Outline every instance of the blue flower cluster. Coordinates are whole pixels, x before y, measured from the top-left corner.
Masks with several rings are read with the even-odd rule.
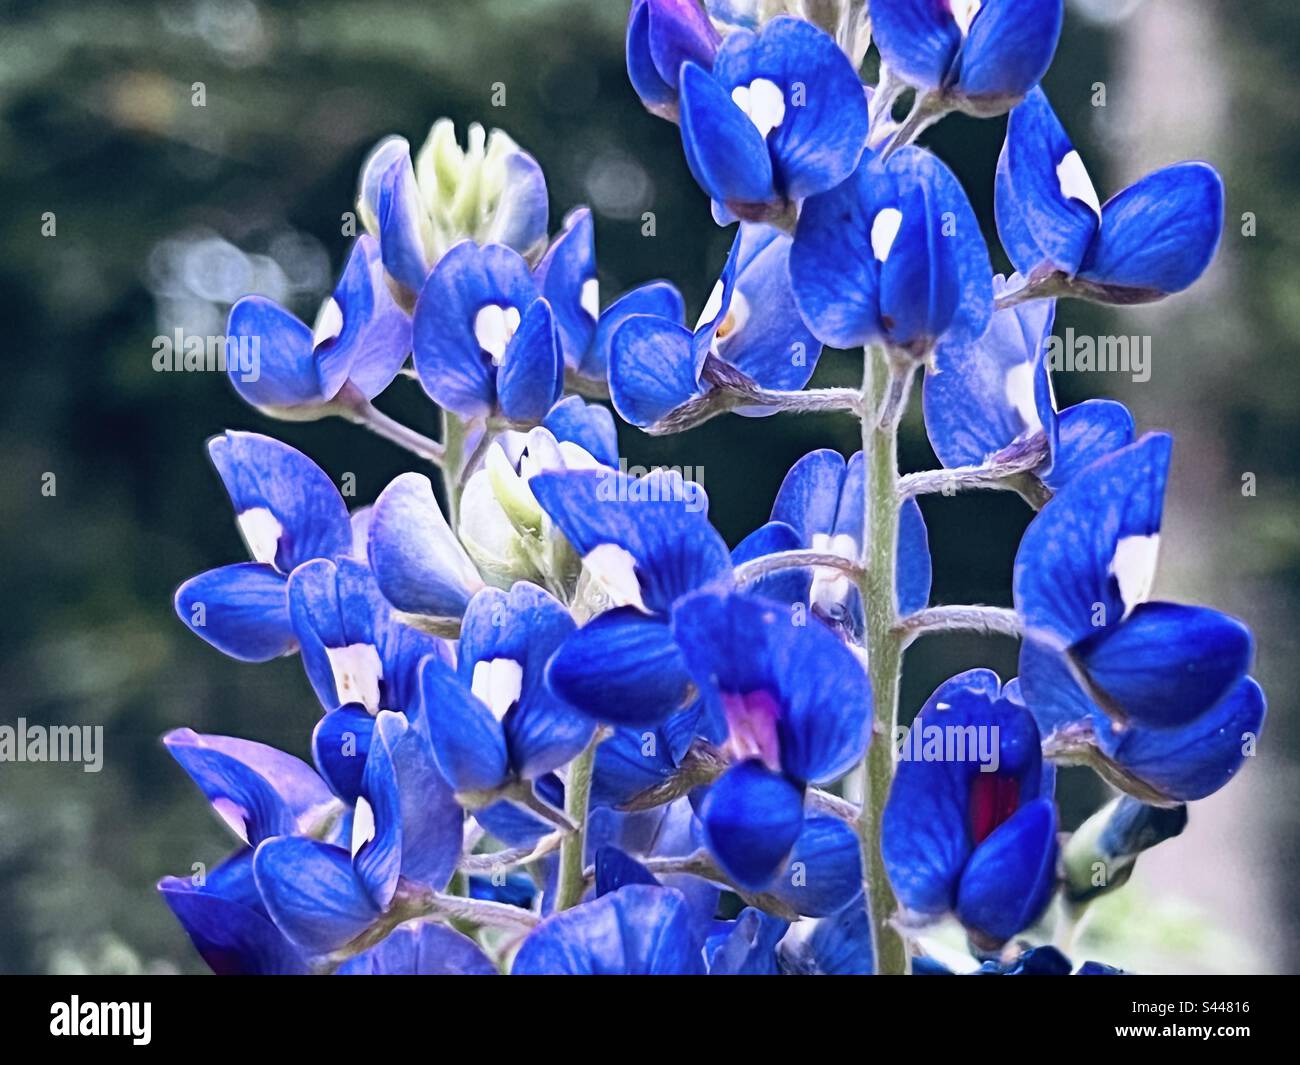
[[[943,919],[963,929],[980,973],[1069,973],[1074,966],[1034,931],[1055,897],[1074,907],[1125,879],[1139,852],[1181,830],[1185,804],[1222,788],[1252,753],[1266,714],[1248,629],[1219,611],[1151,599],[1172,442],[1106,399],[1057,410],[1047,356],[1058,297],[1135,304],[1184,290],[1210,265],[1222,230],[1223,185],[1208,164],[1186,162],[1151,175],[1103,203],[1040,86],[1062,30],[1062,0],[871,0],[839,0],[827,26],[740,0],[632,0],[625,47],[631,84],[650,112],[680,125],[684,155],[721,226],[738,222],[733,246],[693,328],[677,287],[654,280],[601,305],[592,214],[579,208],[549,237],[546,181],[536,161],[501,132],[438,123],[415,158],[401,137],[381,142],[361,173],[357,213],[366,227],[312,328],[272,301],[250,296],[231,308],[229,334],[259,341],[262,375],[231,383],[261,413],[295,421],[338,415],[372,429],[427,461],[356,510],[311,458],[267,435],[230,431],[207,445],[251,558],[194,576],[175,595],[179,618],[215,649],[246,663],[297,654],[321,708],[307,760],[248,740],[176,730],[163,742],[236,837],[235,852],[215,870],[158,886],[205,961],[220,973],[949,973],[954,963],[930,952],[927,926]],[[670,469],[637,476],[621,463],[613,415],[650,432],[676,431],[715,415],[840,410],[862,420],[865,453],[810,452],[789,469],[766,523],[731,549],[711,524],[704,488]],[[1015,557],[1014,610],[930,606],[931,553],[916,494],[948,487],[1012,487],[1038,510]],[[908,729],[898,729],[897,667],[909,639],[962,626],[1022,637],[1019,678],[974,669],[940,684]],[[996,276],[971,203],[951,170],[914,138],[952,110],[1009,118],[994,191],[998,234],[1015,273]],[[1063,845],[1053,792],[1057,765],[1086,764],[1124,794]],[[926,429],[943,468],[898,479],[890,444],[913,377],[922,372]],[[401,376],[414,379],[442,413],[438,442],[393,421],[370,403]],[[807,388],[824,348],[865,348],[863,390]],[[882,60],[879,85],[864,86],[857,70],[872,39]],[[1106,886],[1071,876],[1094,855],[1116,871]]]

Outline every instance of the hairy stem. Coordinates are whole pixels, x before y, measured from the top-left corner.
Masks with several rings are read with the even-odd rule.
[[[565,810],[577,829],[568,834],[561,845],[559,878],[556,894],[555,913],[572,907],[581,901],[584,889],[584,859],[587,834],[587,816],[597,747],[605,735],[599,729],[583,753],[572,761],[565,785]]]
[[[838,555],[810,551],[790,550],[763,556],[735,567],[734,575],[737,585],[751,584],[774,573],[791,569],[824,567],[834,569],[856,580],[861,576],[861,569],[856,562]]]
[[[907,974],[910,965],[907,945],[892,920],[898,905],[881,857],[881,824],[894,773],[893,737],[897,726],[900,673],[904,644],[897,632],[897,600],[896,577],[899,503],[897,465],[897,432],[915,366],[896,364],[879,349],[868,349],[864,354],[862,441],[865,467],[864,574],[860,583],[865,608],[868,666],[873,691],[874,723],[872,742],[855,784],[863,799],[858,824],[877,975]]]
[[[895,630],[905,646],[910,645],[919,636],[932,633],[965,632],[983,635],[1001,635],[1019,639],[1024,634],[1020,618],[1013,609],[978,605],[947,605],[927,608],[901,620]]]
[[[339,397],[336,409],[348,420],[366,429],[439,467],[445,466],[446,458],[444,445],[417,432],[380,411],[350,384]]]

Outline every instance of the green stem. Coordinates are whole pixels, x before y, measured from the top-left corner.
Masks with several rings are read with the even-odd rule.
[[[560,866],[556,896],[555,913],[572,907],[580,902],[584,891],[584,862],[587,833],[587,818],[596,751],[604,735],[598,729],[585,751],[571,762],[565,785],[565,811],[577,829],[568,834],[561,845]]]
[[[864,352],[862,444],[865,467],[864,573],[861,584],[865,610],[868,665],[873,690],[874,735],[856,785],[862,789],[862,810],[858,821],[877,975],[906,975],[910,967],[908,947],[892,921],[898,905],[881,857],[881,820],[894,775],[894,736],[896,732],[903,642],[896,631],[897,615],[896,567],[898,542],[897,431],[915,367],[895,365],[879,348]]]
[[[448,522],[453,531],[458,531],[458,519],[460,499],[463,487],[461,483],[461,472],[464,461],[464,452],[466,424],[456,415],[444,410],[442,414],[443,480],[448,511]]]

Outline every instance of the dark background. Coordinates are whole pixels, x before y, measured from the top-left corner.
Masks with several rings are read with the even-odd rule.
[[[0,971],[124,972],[199,968],[184,937],[152,889],[157,877],[219,860],[230,841],[157,740],[180,725],[255,738],[304,754],[318,708],[296,658],[253,667],[227,660],[190,635],[171,612],[171,591],[190,574],[244,557],[226,498],[204,455],[204,439],[229,427],[270,432],[306,450],[334,476],[355,472],[361,503],[410,466],[406,455],[342,422],[273,423],[245,407],[217,374],[153,372],[155,335],[223,332],[227,303],[248,291],[267,291],[310,321],[345,253],[340,216],[352,208],[358,164],[381,135],[400,131],[417,146],[436,117],[503,127],[541,161],[549,180],[553,229],[580,202],[595,208],[603,299],[657,275],[676,280],[697,312],[730,245],[683,164],[677,129],[642,112],[623,71],[624,0],[423,0],[131,2],[46,0],[0,5],[0,288],[4,306],[1,465],[0,723],[103,724],[107,755],[97,776],[74,765],[0,765]],[[1061,50],[1045,84],[1104,196],[1156,166],[1191,156],[1210,158],[1228,180],[1228,227],[1218,263],[1199,287],[1158,307],[1119,313],[1070,303],[1057,320],[1081,333],[1153,335],[1154,374],[1142,385],[1116,374],[1056,375],[1062,404],[1105,393],[1128,401],[1142,428],[1173,428],[1178,440],[1158,592],[1216,603],[1255,625],[1271,712],[1258,766],[1194,810],[1188,834],[1151,854],[1128,889],[1102,907],[1084,943],[1090,954],[1148,970],[1294,971],[1300,964],[1292,890],[1296,866],[1295,628],[1300,571],[1296,338],[1300,331],[1300,149],[1294,57],[1300,22],[1292,0],[1081,0],[1071,3]],[[628,462],[701,466],[716,523],[732,544],[763,520],[789,463],[814,446],[857,447],[851,420],[726,419],[665,442],[622,428]],[[1014,545],[1030,514],[1014,497],[983,495],[925,503],[936,564],[934,601],[1008,603]],[[966,184],[998,261],[990,188],[1004,123],[952,117],[925,137]],[[1015,674],[1013,643],[953,638],[923,642],[909,655],[903,710],[909,716],[941,678],[978,664]],[[412,382],[398,381],[379,405],[430,433],[436,417]],[[1104,796],[1089,773],[1065,773],[1062,803],[1070,827]],[[915,410],[904,428],[904,467],[934,463]],[[817,383],[857,383],[861,356],[826,355]],[[656,212],[657,236],[641,237],[642,211]],[[507,86],[507,107],[490,106],[495,82]],[[1257,475],[1257,495],[1242,497],[1244,472]],[[1241,234],[1243,213],[1255,213],[1257,236]],[[56,236],[42,236],[43,213],[55,212]],[[206,107],[192,106],[193,83],[204,82]],[[41,495],[43,474],[56,475],[56,495]],[[1106,85],[1107,107],[1093,107],[1096,83]]]

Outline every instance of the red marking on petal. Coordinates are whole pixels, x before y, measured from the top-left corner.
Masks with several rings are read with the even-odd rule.
[[[995,829],[1011,817],[1018,807],[1020,786],[1018,779],[995,773],[979,773],[975,774],[971,786],[969,810],[971,831],[974,842],[978,844],[988,837]]]

